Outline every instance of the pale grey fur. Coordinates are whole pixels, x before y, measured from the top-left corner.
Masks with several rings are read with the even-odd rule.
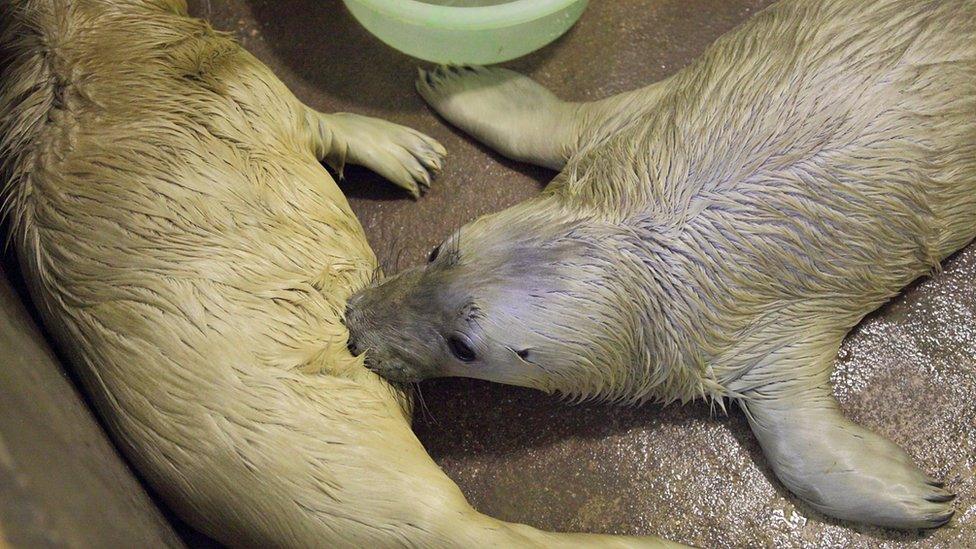
[[[794,492],[820,511],[841,518],[899,528],[936,527],[950,520],[952,496],[914,466],[902,449],[843,418],[830,392],[829,375],[841,339],[860,319],[976,236],[976,4],[971,0],[784,0],[715,42],[695,63],[660,83],[594,103],[564,103],[533,81],[505,69],[443,67],[421,74],[417,89],[440,115],[508,156],[563,170],[540,197],[468,224],[446,241],[438,258],[427,267],[410,270],[351,298],[348,316],[355,351],[367,349],[367,364],[388,378],[413,380],[433,376],[467,376],[555,391],[574,397],[630,402],[733,398],[742,406],[776,474]],[[467,343],[477,357],[467,362],[452,356],[451,337]]]

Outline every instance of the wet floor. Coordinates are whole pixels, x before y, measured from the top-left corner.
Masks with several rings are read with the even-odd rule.
[[[571,406],[536,392],[461,380],[424,383],[415,423],[420,439],[478,509],[495,517],[548,529],[636,534],[651,533],[698,546],[976,546],[976,246],[947,261],[944,272],[917,285],[859,326],[844,344],[834,378],[838,397],[849,417],[885,435],[906,449],[924,470],[944,480],[958,494],[956,518],[949,526],[931,533],[907,534],[849,525],[825,518],[797,501],[772,478],[741,413],[733,409],[728,416],[701,403],[684,406],[625,408],[593,405]],[[377,116],[422,130],[440,140],[450,152],[445,169],[428,195],[415,202],[370,172],[350,167],[342,184],[378,255],[402,267],[420,263],[429,249],[463,223],[536,194],[554,173],[503,159],[438,120],[412,90],[417,62],[388,48],[360,29],[337,0],[244,1],[191,1],[192,12],[237,35],[246,48],[262,60],[307,104],[324,111],[349,111]],[[595,99],[659,80],[690,62],[712,41],[766,5],[767,1],[593,0],[577,26],[555,44],[507,66],[529,74],[567,100]]]

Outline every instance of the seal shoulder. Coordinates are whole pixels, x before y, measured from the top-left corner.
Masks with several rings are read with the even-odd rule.
[[[769,189],[772,201],[778,193],[771,187],[782,173],[820,177],[810,163],[844,161],[854,165],[870,147],[894,134],[908,135],[920,117],[954,103],[958,110],[952,115],[962,126],[935,141],[921,141],[932,149],[954,145],[965,146],[973,131],[963,107],[976,74],[973,64],[976,48],[968,38],[976,32],[972,6],[960,2],[938,3],[927,7],[905,2],[882,2],[868,10],[845,2],[802,3],[783,2],[766,9],[735,32],[718,40],[696,62],[660,84],[626,95],[626,122],[594,134],[567,166],[560,184],[564,192],[617,218],[648,214],[669,225],[682,224],[708,206],[714,196],[734,197],[747,184]],[[935,86],[927,86],[936,79],[924,75],[936,66],[952,74]],[[895,169],[902,159],[886,159]]]

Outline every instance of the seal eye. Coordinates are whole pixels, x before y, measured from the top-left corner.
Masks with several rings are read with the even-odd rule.
[[[439,245],[434,248],[433,248],[429,254],[428,259],[428,263],[433,263],[431,262],[435,261],[439,254],[440,249],[440,245]]]
[[[477,357],[471,348],[461,337],[451,335],[447,341],[448,345],[454,357],[463,362],[470,362],[472,361]]]

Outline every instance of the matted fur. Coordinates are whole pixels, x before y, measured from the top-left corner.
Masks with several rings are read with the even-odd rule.
[[[396,161],[367,163],[413,192],[429,180],[425,168],[437,167],[437,144],[405,128],[349,115],[321,115],[303,107],[270,71],[226,36],[187,16],[181,1],[22,0],[0,4],[0,43],[8,65],[0,78],[0,133],[4,212],[33,297],[49,330],[57,336],[124,453],[168,503],[190,523],[225,544],[255,546],[436,546],[585,544],[654,545],[654,540],[549,534],[476,514],[450,480],[432,462],[410,430],[408,400],[349,354],[340,317],[347,295],[368,283],[377,265],[356,218],[318,158],[340,162],[381,152],[384,140],[401,140]],[[369,148],[348,141],[355,131],[372,131]]]
[[[564,103],[533,81],[506,69],[443,67],[421,74],[417,89],[441,115],[506,155],[563,170],[539,197],[470,223],[448,239],[430,266],[409,270],[353,297],[348,317],[355,348],[367,350],[367,363],[390,379],[411,380],[436,376],[466,376],[560,392],[571,397],[631,402],[734,398],[744,407],[777,475],[818,510],[843,518],[902,528],[938,526],[950,518],[949,495],[916,469],[901,449],[844,419],[830,395],[829,378],[834,356],[846,332],[866,315],[976,236],[976,3],[971,0],[783,0],[715,42],[697,61],[664,81],[596,103]],[[459,340],[466,342],[473,360],[454,353]]]

